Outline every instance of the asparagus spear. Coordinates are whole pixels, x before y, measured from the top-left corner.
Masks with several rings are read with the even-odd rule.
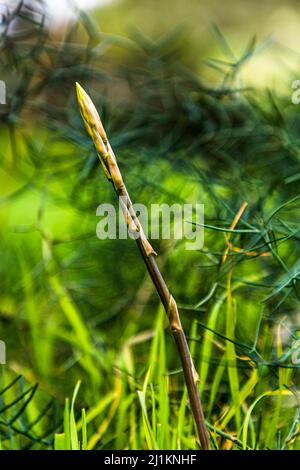
[[[183,370],[191,407],[200,442],[203,449],[209,449],[209,441],[204,416],[197,385],[198,379],[198,375],[195,369],[186,338],[181,322],[176,302],[171,293],[159,269],[155,259],[156,253],[146,237],[134,209],[116,159],[97,111],[91,99],[88,95],[78,83],[76,83],[77,98],[81,115],[87,131],[94,143],[99,158],[105,174],[107,178],[112,184],[116,193],[120,198],[122,210],[129,230],[135,234],[135,239],[139,250],[169,319],[170,326],[178,351],[182,365]]]

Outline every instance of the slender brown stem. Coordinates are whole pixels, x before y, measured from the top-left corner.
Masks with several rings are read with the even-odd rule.
[[[101,163],[106,176],[113,186],[119,198],[120,203],[128,228],[134,236],[142,257],[166,312],[181,361],[193,416],[195,421],[200,442],[203,449],[209,450],[209,440],[197,384],[198,380],[198,375],[195,369],[186,338],[181,322],[176,302],[171,294],[167,285],[160,271],[155,259],[156,254],[145,235],[142,227],[136,214],[117,163],[117,160],[111,147],[97,111],[89,97],[81,87],[77,83],[77,94],[80,111],[88,132],[93,140]]]
[[[184,331],[182,327],[176,302],[171,294],[167,285],[160,271],[155,259],[154,249],[150,254],[146,251],[143,237],[137,236],[136,242],[142,257],[169,319],[171,329],[179,354],[181,361],[190,402],[201,446],[205,450],[209,450],[209,440],[197,384],[198,378],[190,352]],[[136,215],[126,187],[122,179],[122,185],[116,187],[113,185],[117,195],[127,202],[127,208],[133,221],[139,227],[139,233],[143,233],[142,228]]]
[[[190,402],[200,442],[203,449],[208,450],[209,448],[209,442],[204,415],[200,399],[197,385],[198,379],[194,366],[185,334],[181,324],[179,315],[176,303],[169,290],[160,272],[153,255],[146,257],[140,244],[137,239],[137,242],[148,270],[159,295],[169,319],[171,330],[176,343],[181,361]]]

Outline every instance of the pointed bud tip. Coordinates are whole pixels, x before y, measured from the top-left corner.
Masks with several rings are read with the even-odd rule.
[[[91,105],[93,105],[92,101],[90,97],[81,85],[77,82],[76,83],[76,91],[77,97],[79,101],[83,101],[83,100]]]
[[[84,92],[84,90],[79,83],[80,82],[76,82],[76,91],[80,93],[80,92]]]
[[[77,81],[76,83],[76,91],[77,97],[79,101],[86,95],[86,93],[79,83]]]
[[[107,137],[100,118],[96,108],[91,98],[81,86],[77,81],[76,84],[76,89],[77,99],[81,115],[86,126],[88,132],[93,139],[91,131],[94,126],[99,133],[104,142],[107,142]]]

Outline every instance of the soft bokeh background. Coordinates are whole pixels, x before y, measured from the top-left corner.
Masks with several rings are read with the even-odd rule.
[[[83,9],[92,10],[97,19],[102,31],[109,33],[126,34],[134,27],[155,39],[178,24],[185,24],[189,30],[189,49],[186,53],[195,66],[202,70],[205,59],[213,57],[224,59],[224,50],[215,40],[212,30],[212,25],[218,25],[228,40],[237,59],[243,53],[250,38],[255,35],[261,45],[252,60],[245,64],[240,76],[248,84],[254,84],[260,88],[268,86],[286,90],[290,85],[291,72],[297,74],[297,67],[299,60],[298,36],[299,28],[299,9],[296,1],[290,0],[283,3],[275,0],[251,1],[246,4],[241,1],[231,0],[227,2],[195,0],[187,2],[181,0],[160,2],[156,0],[143,1],[125,0],[77,0],[74,4]],[[62,27],[69,15],[74,14],[69,1],[54,1],[49,0],[48,4],[50,13],[53,19],[53,25]]]
[[[71,395],[77,381],[82,381],[77,407],[87,408],[89,448],[196,448],[195,440],[178,361],[158,300],[133,242],[121,240],[101,241],[95,236],[98,204],[115,201],[78,113],[74,85],[78,80],[90,93],[102,117],[134,201],[145,203],[205,203],[205,249],[188,253],[180,241],[154,241],[160,266],[179,304],[200,377],[200,389],[208,422],[218,430],[217,447],[297,448],[299,444],[298,366],[291,360],[299,328],[299,110],[291,101],[291,82],[298,77],[299,62],[297,2],[257,1],[218,1],[120,0],[102,2],[37,2],[1,2],[0,78],[6,82],[7,104],[0,106],[0,237],[0,337],[7,343],[7,365],[1,367],[3,419],[0,428],[4,448],[52,448],[54,432],[62,430],[64,398]],[[248,204],[230,238],[227,231],[244,203]],[[150,415],[151,440],[144,408]],[[150,383],[143,391],[146,376]]]

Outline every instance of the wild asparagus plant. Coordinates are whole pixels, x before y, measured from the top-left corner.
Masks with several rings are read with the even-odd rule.
[[[171,294],[167,285],[159,269],[155,259],[156,253],[146,237],[142,227],[136,214],[123,179],[114,153],[109,142],[98,113],[91,99],[88,95],[78,83],[76,83],[77,98],[81,115],[88,133],[92,139],[105,174],[107,178],[112,184],[119,198],[125,220],[129,230],[133,234],[143,259],[163,305],[169,320],[170,325],[178,350],[181,361],[190,402],[200,442],[203,449],[209,449],[209,441],[204,416],[197,385],[198,379],[198,375],[195,369],[186,338],[181,322],[176,302]]]

